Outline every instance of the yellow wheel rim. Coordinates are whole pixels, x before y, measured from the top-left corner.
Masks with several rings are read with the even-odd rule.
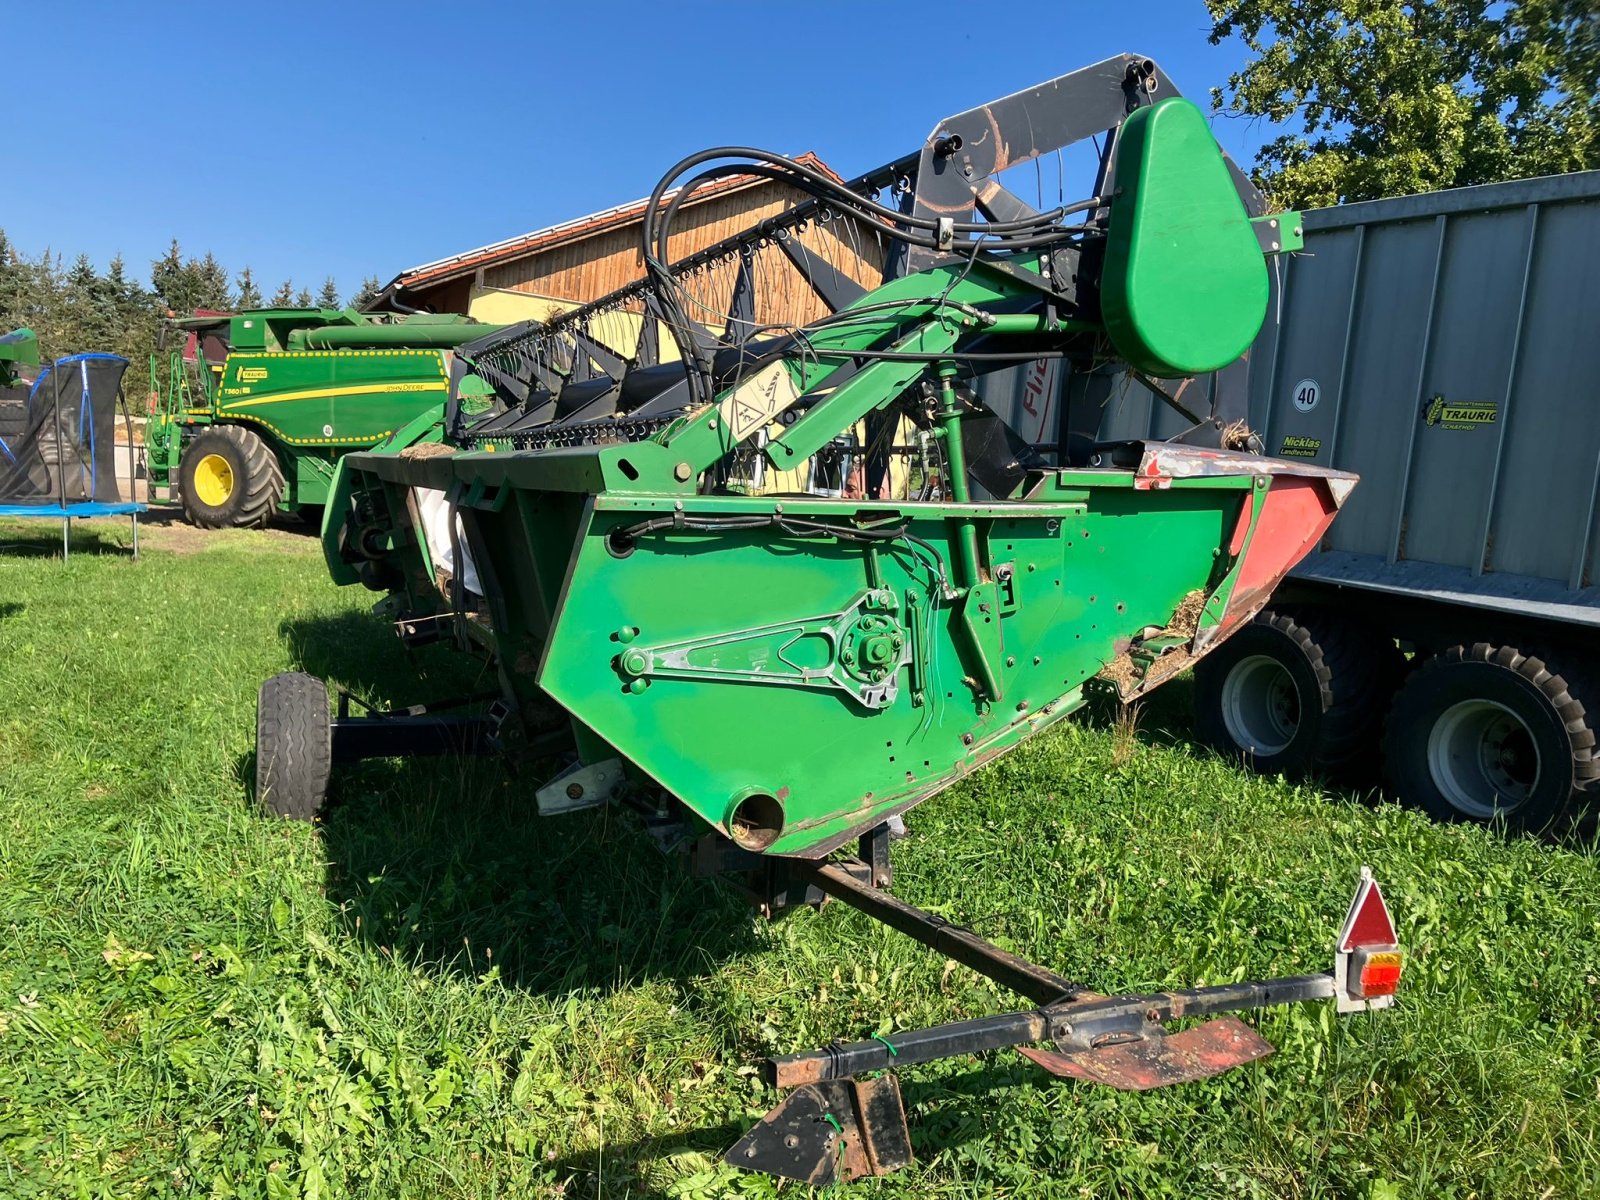
[[[207,454],[196,463],[193,478],[196,497],[208,507],[222,507],[234,491],[234,477],[230,466],[225,458],[217,454]]]

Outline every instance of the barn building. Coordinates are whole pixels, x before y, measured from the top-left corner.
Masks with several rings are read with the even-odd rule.
[[[641,228],[648,200],[641,200],[413,267],[398,274],[368,307],[379,311],[404,306],[442,312],[463,312],[491,323],[541,319],[602,297],[642,277]],[[773,179],[738,176],[698,189],[675,218],[671,251],[674,260],[691,255],[783,211],[807,197],[796,189]],[[808,252],[857,285],[869,289],[882,282],[886,248],[847,220],[809,226],[800,237]],[[773,319],[799,324],[825,314],[815,293],[793,267],[768,271],[757,285],[765,291],[757,307]],[[732,290],[737,263],[712,264],[697,286],[710,311],[722,311]],[[798,161],[838,179],[814,154],[806,153]]]

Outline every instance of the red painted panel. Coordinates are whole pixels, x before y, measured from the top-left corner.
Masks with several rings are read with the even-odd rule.
[[[1245,494],[1242,510],[1228,549],[1229,556],[1237,556],[1243,548],[1249,532],[1250,523],[1254,512],[1254,491]]]
[[[1235,601],[1270,591],[1284,575],[1314,547],[1333,520],[1336,510],[1326,484],[1321,479],[1279,476],[1273,478],[1264,500],[1261,515],[1246,551],[1234,592]]]

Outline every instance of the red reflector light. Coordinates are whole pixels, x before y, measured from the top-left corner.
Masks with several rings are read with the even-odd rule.
[[[1357,969],[1357,995],[1363,999],[1381,996],[1391,996],[1396,993],[1402,973],[1403,955],[1400,950],[1370,950],[1360,949],[1355,952],[1355,965]]]
[[[1369,869],[1364,867],[1360,884],[1354,897],[1336,947],[1338,952],[1347,953],[1361,946],[1389,948],[1399,944],[1393,922],[1382,894]]]
[[[1334,977],[1338,1010],[1343,1013],[1387,1007],[1393,1004],[1401,978],[1403,957],[1394,923],[1382,894],[1368,867],[1362,867],[1360,882],[1335,946],[1335,966]]]

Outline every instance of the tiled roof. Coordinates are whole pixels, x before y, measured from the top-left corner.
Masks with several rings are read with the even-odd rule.
[[[600,212],[406,269],[383,290],[388,294],[398,287],[413,288],[439,282],[487,266],[513,260],[630,224],[643,217],[649,198],[641,199]],[[771,181],[753,176],[737,176],[703,186],[688,206],[693,207],[715,197]],[[813,153],[807,152],[796,157],[797,162],[821,172],[842,183],[842,179]],[[670,203],[676,191],[665,193],[662,204]]]

